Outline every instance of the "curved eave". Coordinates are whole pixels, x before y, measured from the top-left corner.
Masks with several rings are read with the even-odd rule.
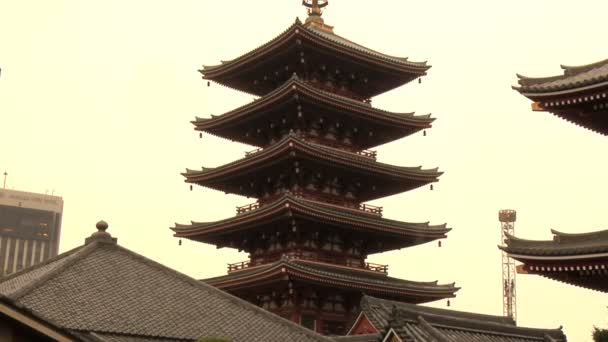
[[[602,61],[580,66],[570,66],[560,65],[564,71],[562,75],[558,75],[546,77],[529,77],[517,74],[519,86],[513,88],[528,98],[535,100],[542,98],[549,98],[556,97],[589,91],[608,86],[608,59]]]
[[[519,92],[524,96],[532,100],[538,100],[558,97],[565,96],[574,95],[580,93],[591,91],[599,89],[608,88],[608,80],[602,82],[574,87],[563,89],[549,90],[545,90],[533,91],[527,88],[521,87],[512,87]]]
[[[567,233],[555,230],[556,229],[551,229],[551,233],[559,238],[563,241],[563,239],[572,240],[574,241],[579,240],[589,240],[604,239],[608,243],[608,230],[602,230],[590,232],[580,233]]]
[[[570,260],[593,259],[605,257],[608,252],[608,231],[603,231],[579,234],[567,234],[552,230],[555,236],[554,240],[530,240],[518,238],[511,235],[507,235],[506,246],[497,246],[502,250],[506,252],[512,257],[523,262],[525,260]]]
[[[235,88],[224,78],[231,78],[231,74],[238,73],[240,68],[249,69],[258,64],[266,61],[278,51],[285,51],[289,46],[301,43],[294,38],[305,40],[314,46],[322,46],[342,55],[355,63],[365,63],[386,70],[394,75],[400,74],[404,84],[418,77],[426,75],[426,71],[431,67],[424,62],[412,62],[404,58],[395,57],[383,54],[364,47],[334,34],[321,33],[306,27],[297,19],[294,24],[277,37],[255,49],[241,56],[229,61],[222,61],[220,65],[205,66],[199,71],[205,79],[212,80],[228,87]],[[265,92],[253,92],[249,89],[242,89],[234,88],[255,95],[261,95]],[[378,94],[367,94],[372,97]]]
[[[423,76],[432,67],[425,62],[413,62],[408,60],[408,58],[391,56],[377,52],[332,33],[323,32],[313,28],[308,28],[301,25],[299,26],[304,29],[303,35],[318,38],[318,42],[312,39],[314,43],[325,43],[329,47],[342,52],[350,56],[354,55],[362,59],[375,62],[377,65],[388,66],[400,71],[417,74],[419,76]]]
[[[345,109],[363,119],[378,121],[391,125],[397,125],[410,129],[414,132],[431,127],[431,123],[435,120],[428,115],[414,115],[414,113],[396,113],[377,109],[358,101],[317,89],[300,80],[296,77],[292,77],[280,87],[263,97],[222,115],[209,118],[197,118],[192,122],[196,130],[205,131],[217,134],[220,129],[234,125],[245,117],[249,118],[257,112],[267,110],[282,103],[295,100],[294,95],[305,95],[309,100],[340,109]]]
[[[432,67],[425,62],[413,62],[405,58],[389,56],[366,48],[358,44],[354,43],[334,34],[327,34],[318,32],[314,29],[305,27],[297,18],[295,23],[274,39],[243,55],[229,61],[222,61],[221,65],[205,66],[200,71],[206,79],[213,79],[230,72],[241,65],[254,63],[265,58],[268,54],[272,54],[274,50],[289,42],[289,40],[298,35],[311,39],[313,43],[318,43],[349,55],[358,57],[367,61],[371,61],[384,66],[390,66],[395,69],[417,74],[421,76],[425,74],[427,70]],[[341,43],[341,41],[345,42],[348,44]]]
[[[189,225],[182,225],[178,224],[172,229],[177,237],[190,238],[201,242],[207,236],[214,236],[231,232],[237,232],[242,230],[244,226],[253,226],[270,216],[280,218],[285,214],[292,213],[297,216],[308,217],[311,221],[316,220],[345,226],[354,230],[367,231],[374,231],[384,234],[392,235],[396,238],[416,238],[416,243],[407,244],[411,246],[421,244],[446,237],[451,228],[447,228],[445,224],[441,225],[431,225],[427,223],[409,223],[390,220],[356,210],[334,206],[297,198],[286,194],[282,199],[273,204],[227,219],[215,222],[193,222]]]
[[[222,289],[237,289],[241,287],[254,286],[264,280],[271,280],[280,281],[284,280],[284,275],[311,282],[339,288],[389,295],[399,295],[410,297],[419,298],[419,303],[454,297],[459,288],[454,286],[454,284],[440,285],[435,282],[415,282],[395,279],[385,276],[379,277],[374,272],[364,271],[337,266],[333,266],[336,270],[340,269],[342,273],[316,269],[314,263],[307,262],[304,266],[302,261],[287,261],[283,260],[276,263],[264,266],[260,266],[254,269],[237,272],[224,276],[204,280],[205,282]],[[353,273],[350,275],[344,275],[345,270]],[[333,265],[325,264],[324,268]]]
[[[237,175],[243,172],[250,172],[250,167],[262,165],[272,159],[276,162],[280,157],[289,158],[288,150],[310,156],[313,159],[328,163],[335,164],[345,168],[354,168],[380,175],[412,181],[421,182],[420,186],[437,181],[442,172],[435,169],[424,170],[420,167],[399,167],[377,162],[373,160],[356,154],[305,142],[293,135],[289,135],[281,141],[255,154],[224,165],[216,168],[205,168],[201,171],[188,170],[183,175],[187,183],[203,184],[230,175]]]
[[[511,252],[507,251],[510,257],[519,261],[525,263],[529,261],[544,262],[556,261],[560,262],[569,261],[574,261],[579,262],[583,260],[587,260],[592,261],[596,259],[603,259],[608,258],[608,251],[606,252],[594,253],[588,252],[577,254],[572,253],[566,254],[552,254],[544,255],[532,254],[526,251],[515,251]]]

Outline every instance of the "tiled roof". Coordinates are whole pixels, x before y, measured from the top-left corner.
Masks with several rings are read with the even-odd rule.
[[[589,255],[590,257],[594,254],[604,253],[608,253],[608,230],[579,234],[569,234],[551,230],[554,236],[552,240],[539,241],[523,239],[511,236],[507,239],[505,247],[498,246],[509,253],[524,256],[580,256]]]
[[[376,333],[374,334],[357,335],[347,336],[338,336],[332,337],[333,340],[339,342],[377,342],[382,341],[381,335],[380,333]]]
[[[415,167],[407,167],[397,166],[381,163],[369,158],[341,150],[328,147],[318,144],[308,142],[300,138],[293,134],[290,134],[278,142],[259,152],[249,156],[218,167],[213,168],[203,167],[202,170],[192,170],[188,169],[183,174],[189,182],[191,177],[195,183],[195,177],[231,169],[239,164],[247,164],[248,161],[263,157],[287,146],[292,147],[301,147],[318,155],[319,158],[330,159],[338,163],[350,166],[355,166],[384,173],[390,176],[401,176],[419,178],[423,178],[429,181],[435,181],[442,173],[437,168],[431,169],[423,169],[419,166]]]
[[[262,169],[271,167],[270,160],[274,164],[298,157],[298,159],[313,165],[328,164],[333,168],[342,170],[346,174],[354,175],[366,180],[378,179],[378,189],[374,191],[361,192],[358,196],[359,201],[366,201],[387,196],[406,191],[437,181],[442,172],[437,169],[423,169],[419,166],[415,167],[402,167],[378,162],[373,159],[349,152],[309,142],[298,137],[294,134],[289,134],[280,141],[258,152],[215,168],[202,168],[202,170],[195,170],[187,169],[183,174],[186,182],[197,184],[222,191],[227,191],[228,186],[232,184],[232,192],[251,197],[257,197],[253,188],[238,189],[234,182],[235,177],[243,177],[246,172],[250,178],[254,168]]]
[[[177,224],[172,229],[177,237],[186,237],[194,240],[205,241],[204,236],[213,236],[230,232],[241,232],[246,229],[255,229],[253,222],[262,222],[258,219],[272,212],[277,218],[286,217],[282,214],[292,212],[316,221],[320,220],[333,225],[343,225],[349,229],[361,231],[372,231],[390,235],[401,241],[405,238],[405,242],[393,241],[401,248],[415,245],[446,237],[451,228],[447,228],[445,224],[439,225],[431,225],[427,222],[419,223],[403,222],[384,218],[358,210],[300,198],[290,194],[286,194],[273,203],[245,213],[218,222],[193,222],[187,225]]]
[[[392,330],[404,341],[417,342],[437,341],[444,342],[469,342],[473,341],[502,342],[549,342],[553,341],[565,342],[566,338],[561,329],[541,329],[517,327],[511,319],[499,316],[493,316],[426,307],[418,305],[405,303],[365,296],[361,303],[362,311],[375,326],[382,330],[383,338]]]
[[[411,281],[390,277],[383,273],[374,272],[325,263],[287,258],[284,258],[276,262],[231,273],[227,275],[203,280],[208,283],[223,288],[226,283],[245,283],[254,280],[261,275],[269,276],[275,273],[287,273],[296,278],[303,276],[312,281],[331,282],[333,286],[360,290],[364,289],[371,293],[385,293],[425,297],[419,302],[426,302],[454,296],[459,289],[452,284],[438,284],[437,281],[425,282]]]
[[[91,237],[85,246],[60,255],[45,263],[19,272],[0,280],[0,293],[27,310],[47,319],[61,328],[82,333],[83,340],[127,342],[194,340],[203,337],[219,337],[235,341],[330,341],[321,336],[208,285],[173,270],[117,245],[110,241]]]
[[[296,22],[275,38],[243,55],[228,61],[222,61],[220,65],[205,66],[199,71],[205,79],[209,79],[232,88],[260,96],[272,91],[276,85],[266,86],[252,84],[258,76],[251,70],[259,70],[259,66],[268,67],[274,67],[280,64],[280,68],[284,68],[284,63],[280,59],[285,57],[282,53],[287,52],[294,53],[303,46],[315,55],[322,54],[324,59],[329,56],[338,63],[347,63],[352,67],[365,70],[374,69],[373,73],[366,73],[371,84],[377,82],[373,87],[360,91],[359,95],[365,98],[369,98],[409,82],[425,74],[431,66],[423,62],[413,62],[405,58],[396,57],[384,54],[362,46],[335,34],[304,25],[297,19]],[[276,79],[280,82],[285,81],[289,76],[283,74]]]
[[[576,92],[594,89],[600,87],[604,87],[608,86],[608,59],[591,64],[580,66],[561,66],[564,71],[563,75],[538,78],[529,77],[518,75],[520,86],[513,88],[528,97],[553,96],[564,95]]]
[[[292,31],[301,30],[312,33],[313,35],[325,40],[367,55],[379,58],[391,62],[424,70],[428,70],[431,66],[424,62],[413,62],[403,57],[396,57],[384,54],[365,47],[344,38],[333,33],[323,31],[313,27],[304,26],[297,17],[295,22],[278,36],[270,41],[247,53],[230,61],[222,61],[220,65],[207,66],[203,66],[203,70],[200,71],[204,74],[210,71],[221,68],[239,61],[253,57],[284,38],[291,35]]]
[[[340,36],[332,32],[325,31],[321,29],[311,26],[304,28],[311,32],[317,35],[326,39],[344,46],[367,54],[394,62],[418,67],[423,68],[428,70],[432,66],[428,65],[426,61],[422,62],[413,62],[409,61],[407,57],[397,57],[384,54],[361,45]]]
[[[242,132],[236,133],[228,129],[237,126],[244,127],[257,117],[267,114],[269,109],[277,103],[281,106],[295,102],[299,102],[306,98],[312,102],[336,108],[347,115],[360,119],[364,122],[372,122],[383,127],[399,128],[404,130],[402,134],[391,139],[396,139],[415,132],[425,128],[430,128],[432,123],[435,119],[428,114],[422,115],[416,115],[412,112],[396,113],[374,108],[368,104],[317,88],[301,80],[295,74],[281,86],[260,98],[242,106],[218,116],[213,115],[209,118],[201,118],[197,117],[192,122],[198,131],[206,131],[212,134],[233,139],[246,143],[256,145],[252,139],[243,136]],[[382,143],[391,141],[379,134],[375,139]],[[298,94],[298,101],[295,100],[294,94]],[[363,148],[369,148],[375,145],[367,145]]]

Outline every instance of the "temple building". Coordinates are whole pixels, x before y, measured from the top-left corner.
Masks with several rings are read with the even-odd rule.
[[[563,282],[603,292],[608,292],[608,231],[599,231],[576,234],[569,234],[552,230],[553,239],[546,241],[527,240],[511,236],[507,239],[505,247],[499,247],[507,252],[509,256],[523,263],[518,266],[518,273],[540,275]],[[564,71],[563,75],[540,78],[532,78],[518,75],[520,87],[513,87],[529,99],[533,100],[532,109],[536,111],[549,111],[562,118],[601,134],[608,135],[608,59],[598,62],[581,66],[561,66]]]
[[[300,342],[333,342],[327,337],[322,336],[209,285],[180,273],[119,245],[116,238],[107,231],[108,223],[101,221],[96,224],[97,230],[84,240],[84,244],[50,259],[0,279],[0,342],[42,341],[81,342],[243,342],[256,341],[279,342],[289,341]]]
[[[518,266],[518,273],[539,275],[574,285],[608,293],[608,230],[577,234],[569,234],[552,230],[554,240],[542,241],[527,240],[511,236],[506,242],[506,247],[499,247],[508,252],[509,256],[523,263]]]
[[[328,1],[305,1],[309,15],[304,23],[298,20],[277,37],[238,58],[200,69],[204,79],[260,97],[252,102],[221,115],[194,119],[195,130],[256,147],[243,158],[219,167],[188,170],[183,174],[186,182],[229,193],[255,198],[255,202],[237,209],[235,216],[220,221],[179,224],[172,228],[176,237],[244,251],[249,254],[249,260],[229,265],[227,275],[204,280],[208,283],[306,327],[326,335],[344,335],[360,312],[360,301],[364,293],[378,297],[407,303],[423,303],[454,297],[458,288],[451,284],[403,280],[388,276],[388,266],[367,262],[369,255],[413,246],[445,238],[450,229],[443,225],[402,222],[384,218],[382,208],[365,202],[434,184],[442,173],[435,169],[395,166],[376,161],[377,153],[370,149],[430,128],[433,120],[429,115],[390,112],[372,107],[371,98],[425,76],[430,67],[426,62],[416,62],[371,50],[335,34],[322,18],[322,9]]]
[[[532,106],[533,111],[548,111],[563,119],[604,135],[608,135],[608,59],[598,62],[581,66],[560,66],[564,70],[563,75],[535,78],[518,75],[519,86],[512,87],[526,97],[533,101]]]
[[[511,317],[486,315],[436,308],[427,307],[377,298],[369,296],[364,296],[361,302],[362,311],[346,337],[336,338],[338,342],[427,342],[431,341],[446,342],[470,342],[474,341],[503,342],[567,342],[566,337],[561,328],[555,329],[545,329],[518,327]]]

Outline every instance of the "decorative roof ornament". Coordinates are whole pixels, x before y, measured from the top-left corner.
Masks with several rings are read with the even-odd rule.
[[[93,242],[109,243],[113,244],[117,244],[117,239],[112,237],[106,230],[107,230],[109,226],[108,223],[102,220],[96,224],[97,232],[93,233],[90,237],[85,239],[85,244],[89,244]]]
[[[307,27],[311,27],[319,29],[328,32],[333,33],[333,26],[326,25],[322,17],[322,11],[321,9],[325,7],[329,4],[329,0],[302,0],[302,5],[308,8],[308,17],[304,24]]]

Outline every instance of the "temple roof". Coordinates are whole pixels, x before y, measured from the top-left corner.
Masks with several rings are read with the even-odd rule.
[[[542,329],[517,327],[512,319],[505,317],[480,314],[428,307],[372,297],[364,296],[361,302],[362,312],[376,328],[380,330],[384,339],[389,333],[396,334],[402,341],[421,342],[433,341],[450,342],[467,342],[476,341],[499,342],[531,342],[535,341],[554,342],[566,342],[566,337],[561,329]]]
[[[330,340],[224,292],[155,262],[120,246],[105,232],[100,231],[88,238],[86,244],[42,263],[0,279],[0,293],[20,307],[51,322],[58,327],[77,334],[83,341],[112,342],[194,341],[202,337],[214,337],[235,341],[284,341],[321,342]]]
[[[335,288],[341,288],[347,290],[362,291],[380,296],[400,297],[416,303],[422,303],[451,297],[455,297],[455,293],[460,289],[453,284],[439,284],[435,281],[431,282],[417,282],[390,277],[383,273],[319,262],[287,258],[283,258],[276,262],[259,266],[256,266],[233,272],[227,275],[203,280],[205,282],[225,290],[233,290],[248,287],[254,287],[263,279],[273,278],[283,280],[282,276],[287,275],[292,278],[320,284],[326,284]]]
[[[372,139],[363,143],[362,148],[368,148],[406,136],[425,128],[430,128],[434,119],[427,115],[416,115],[412,112],[408,113],[396,113],[374,108],[366,103],[319,89],[301,80],[296,76],[292,76],[288,81],[275,90],[254,101],[219,116],[213,116],[209,118],[197,118],[192,122],[197,130],[204,131],[233,140],[256,146],[261,146],[265,143],[252,137],[248,137],[241,133],[233,130],[245,130],[249,128],[254,120],[267,114],[274,107],[283,107],[287,103],[295,102],[299,103],[304,102],[336,109],[342,111],[344,117],[353,116],[363,122],[382,126],[384,133],[375,135]],[[391,128],[400,128],[399,133],[387,134]],[[282,110],[282,116],[288,113]]]
[[[578,92],[587,91],[608,86],[608,59],[594,63],[580,66],[570,66],[560,65],[563,70],[563,75],[559,75],[548,77],[541,77],[537,78],[518,75],[520,86],[512,87],[527,97],[532,98],[567,95]]]
[[[577,234],[569,234],[551,230],[554,235],[553,240],[543,241],[528,240],[509,236],[506,241],[506,246],[499,246],[499,248],[507,252],[509,256],[524,263],[518,266],[518,273],[529,274],[537,274],[551,279],[586,288],[604,292],[608,292],[608,230]]]
[[[222,191],[231,192],[252,197],[258,196],[253,190],[248,188],[238,189],[234,177],[246,177],[250,181],[254,168],[259,176],[263,174],[258,169],[271,168],[284,160],[305,160],[316,165],[323,165],[328,166],[332,169],[339,169],[345,175],[361,178],[361,182],[379,182],[376,190],[358,195],[358,200],[363,201],[379,198],[407,191],[437,181],[442,172],[437,169],[423,169],[419,167],[401,167],[377,162],[373,159],[356,154],[308,142],[290,133],[280,141],[258,152],[233,162],[214,168],[202,168],[202,170],[193,170],[187,169],[183,175],[187,183],[194,183]],[[231,188],[228,183],[236,188]]]
[[[375,342],[382,341],[382,335],[379,333],[375,333],[373,334],[358,335],[344,336],[334,336],[330,337],[335,341],[340,342]]]
[[[364,68],[373,68],[385,70],[382,78],[390,77],[391,81],[377,87],[371,92],[364,94],[369,98],[406,83],[418,77],[425,75],[430,66],[423,62],[412,62],[406,58],[390,56],[370,49],[330,32],[325,31],[312,26],[305,26],[297,18],[295,23],[285,30],[282,34],[253,50],[241,56],[229,61],[222,61],[220,65],[205,66],[199,71],[203,74],[205,79],[210,79],[230,87],[256,95],[264,95],[273,89],[267,88],[254,87],[253,82],[244,82],[243,77],[234,77],[239,73],[251,73],[254,69],[261,70],[261,65],[271,63],[274,58],[278,58],[291,50],[299,49],[303,45],[310,45],[316,47],[315,54],[323,53],[337,56],[341,62],[347,61]]]
[[[520,87],[512,87],[535,102],[531,104],[534,111],[548,111],[563,119],[604,135],[608,135],[608,59],[598,62],[581,66],[561,66],[565,73],[556,76],[540,78],[534,78],[518,75]]]
[[[552,240],[546,240],[542,241],[521,239],[514,236],[508,236],[506,242],[506,246],[499,246],[499,248],[507,252],[515,259],[545,260],[549,260],[553,259],[558,260],[589,258],[604,258],[608,257],[608,230],[599,231],[579,234],[571,234],[559,232],[555,230],[551,230],[554,236]]]
[[[388,250],[413,246],[446,237],[451,228],[447,228],[445,224],[441,225],[431,225],[427,222],[423,223],[410,223],[387,219],[355,209],[313,201],[286,194],[280,199],[270,204],[231,218],[214,222],[193,222],[188,225],[177,224],[172,229],[177,237],[184,237],[194,240],[213,243],[223,235],[234,234],[242,234],[244,230],[255,230],[264,225],[274,224],[275,221],[296,218],[320,222],[331,225],[364,232],[373,232],[387,237],[387,243],[381,248],[374,246],[370,247],[369,253],[382,252]],[[268,217],[274,218],[274,221],[269,222]]]

